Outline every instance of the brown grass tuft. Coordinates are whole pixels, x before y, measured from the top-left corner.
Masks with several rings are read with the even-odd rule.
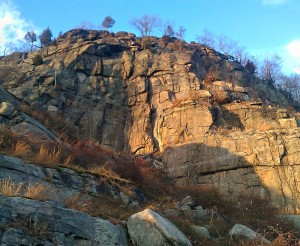
[[[37,184],[29,184],[25,189],[23,197],[30,198],[36,200],[45,200],[46,196],[45,195],[45,187],[41,184],[35,183]]]
[[[1,179],[0,180],[0,195],[9,196],[20,196],[23,185],[23,183],[14,184],[16,183],[12,181],[10,177],[9,178]]]
[[[41,145],[43,146],[40,146],[39,150],[36,155],[35,158],[35,162],[42,165],[52,166],[58,164],[60,160],[60,156],[61,154],[59,149],[57,149],[49,150],[45,145]]]
[[[94,166],[90,168],[89,167],[89,172],[93,173],[94,174],[99,175],[106,178],[106,179],[112,181],[114,184],[115,182],[122,183],[129,183],[131,182],[127,180],[123,178],[122,178],[116,173],[111,169],[107,166],[108,162],[104,164],[106,165],[98,166]]]
[[[31,149],[29,145],[23,142],[18,141],[15,145],[13,151],[12,150],[12,155],[18,157],[25,157],[25,158],[29,156],[31,153]]]

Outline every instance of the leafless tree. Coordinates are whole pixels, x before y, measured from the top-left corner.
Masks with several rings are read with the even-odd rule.
[[[158,16],[153,16],[145,15],[139,18],[134,18],[130,20],[129,24],[140,32],[141,36],[149,36],[155,28],[159,27],[161,22],[160,18],[156,17]]]
[[[281,57],[276,54],[271,54],[267,53],[263,58],[260,63],[259,71],[259,75],[262,79],[267,80],[274,83],[278,80],[281,75],[281,64],[282,60]]]
[[[213,48],[215,47],[215,38],[213,33],[207,29],[204,29],[202,33],[203,34],[198,35],[197,37],[197,41],[202,44],[208,47]]]
[[[161,28],[162,34],[163,35],[171,37],[174,37],[175,33],[174,29],[174,25],[169,21],[167,21],[167,22],[163,24]]]
[[[216,48],[225,55],[229,56],[233,56],[234,51],[237,46],[238,46],[238,42],[233,40],[228,37],[224,35],[219,35],[217,38],[217,43]]]
[[[5,42],[3,46],[3,53],[2,51],[3,56],[9,55],[10,54],[14,52],[15,50],[16,52],[16,47],[13,42]]]
[[[91,22],[87,21],[82,21],[79,25],[75,26],[75,29],[80,29],[89,30],[94,29],[94,26]]]
[[[178,30],[179,31],[177,31],[175,36],[180,40],[183,41],[184,39],[185,34],[186,30],[187,29],[182,26],[180,26]]]

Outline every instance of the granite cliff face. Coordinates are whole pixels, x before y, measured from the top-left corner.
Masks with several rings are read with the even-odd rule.
[[[76,129],[78,135],[86,139],[92,139],[107,147],[133,155],[150,155],[162,166],[167,167],[178,183],[213,184],[229,195],[241,193],[255,194],[272,199],[277,206],[290,212],[298,211],[300,205],[298,173],[300,148],[300,131],[297,127],[297,119],[288,108],[288,101],[273,85],[255,78],[240,64],[209,48],[195,43],[187,44],[174,39],[147,37],[140,39],[129,33],[121,32],[114,34],[103,32],[79,30],[72,30],[59,37],[51,45],[31,54],[16,54],[0,58],[0,83],[5,89],[37,108],[42,108],[50,113],[56,112],[63,114]]]

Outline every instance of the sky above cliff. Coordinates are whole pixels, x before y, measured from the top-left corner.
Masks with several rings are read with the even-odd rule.
[[[176,30],[181,25],[186,28],[185,41],[196,41],[196,36],[202,33],[205,28],[217,35],[225,35],[239,42],[239,45],[244,46],[250,54],[257,56],[275,52],[283,58],[284,71],[288,73],[295,72],[300,73],[300,24],[299,20],[300,6],[300,0],[185,0],[150,0],[146,1],[138,0],[127,1],[123,0],[53,0],[49,1],[43,0],[0,0],[0,56],[3,51],[3,43],[13,41],[20,45],[25,33],[32,30],[38,33],[49,26],[55,37],[60,31],[64,32],[83,24],[92,25],[98,29],[105,16],[111,15],[116,21],[112,31],[116,32],[124,30],[138,34],[128,23],[134,17],[140,17],[145,14],[159,16],[164,22],[169,21],[174,24]],[[154,35],[161,36],[161,31],[156,31]]]

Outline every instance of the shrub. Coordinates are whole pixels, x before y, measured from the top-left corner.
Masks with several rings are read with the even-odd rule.
[[[124,206],[123,202],[119,199],[114,198],[104,195],[96,197],[92,197],[88,198],[80,195],[75,196],[71,197],[65,203],[67,207],[76,210],[84,212],[96,217],[100,217],[108,220],[115,224],[119,224],[128,219],[128,217],[137,212],[139,212],[135,209],[130,208]]]
[[[6,126],[0,125],[0,150],[2,150],[6,151],[12,149],[12,147],[16,144],[17,140],[16,139],[16,135],[12,132],[8,126]]]
[[[130,160],[118,159],[113,165],[113,170],[123,178],[129,180],[133,182],[142,189],[147,196],[151,199],[159,199],[163,196],[167,196],[170,191],[172,185],[171,181],[167,175],[164,170],[155,168],[151,163],[140,158],[134,160]]]
[[[34,55],[32,62],[33,65],[37,66],[42,64],[43,62],[42,56],[40,55]]]

